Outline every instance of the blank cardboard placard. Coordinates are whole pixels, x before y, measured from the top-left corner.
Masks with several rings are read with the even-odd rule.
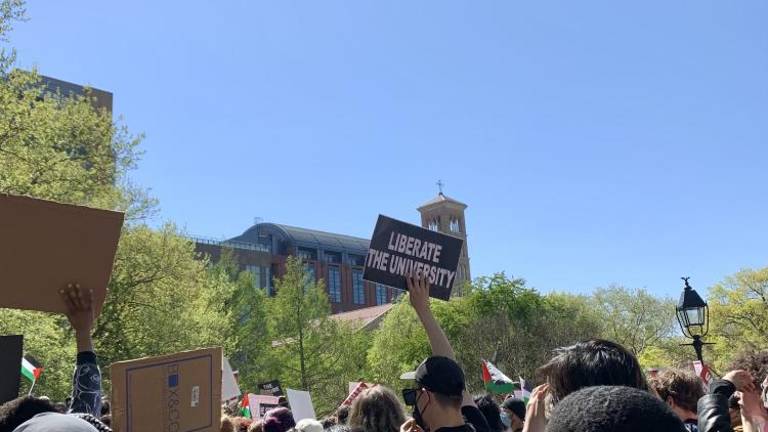
[[[295,421],[298,422],[303,419],[315,419],[316,417],[310,393],[306,391],[287,389],[287,397]]]
[[[123,213],[64,204],[24,197],[0,194],[0,307],[56,312],[67,312],[58,292],[69,283],[79,283],[83,289],[93,289],[95,310],[98,316],[104,301],[124,217]]]
[[[152,358],[146,358],[111,364],[112,392],[112,427],[115,432],[171,431],[180,432],[216,432],[220,431],[221,399],[222,348],[208,348]]]
[[[19,335],[13,335],[9,336],[0,336],[0,405],[18,397],[20,384],[23,349],[23,336]]]
[[[222,402],[224,402],[237,398],[241,396],[241,391],[234,375],[232,368],[228,359],[224,357],[222,366]]]

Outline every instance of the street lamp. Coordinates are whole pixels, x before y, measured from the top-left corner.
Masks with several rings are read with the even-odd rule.
[[[676,316],[682,331],[685,336],[693,340],[692,343],[682,345],[694,346],[698,360],[703,363],[702,352],[703,345],[710,344],[702,341],[702,338],[708,333],[709,317],[709,312],[708,305],[694,289],[689,284],[689,277],[683,277],[685,285],[678,304],[676,307]]]

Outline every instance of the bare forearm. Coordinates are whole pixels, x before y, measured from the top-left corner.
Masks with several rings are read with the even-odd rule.
[[[90,333],[90,330],[86,331],[80,331],[76,332],[76,343],[78,352],[94,352],[92,340]]]
[[[430,310],[429,309],[416,312],[425,330],[434,356],[443,356],[455,360],[455,353],[447,337]]]

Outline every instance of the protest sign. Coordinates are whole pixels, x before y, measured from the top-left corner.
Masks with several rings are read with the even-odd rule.
[[[364,279],[374,283],[378,283],[405,290],[407,289],[406,276],[413,274],[426,274],[431,285],[430,296],[448,301],[456,276],[459,259],[463,245],[462,239],[426,229],[380,215],[377,222],[370,244],[370,248],[365,262]]]
[[[124,217],[123,213],[64,204],[23,197],[0,194],[0,237],[2,245],[0,249],[0,307],[66,313],[66,307],[58,292],[70,283],[79,283],[83,289],[93,290],[93,302],[96,316],[100,313],[104,301]]]
[[[241,396],[241,392],[228,359],[224,356],[222,366],[222,402],[230,401]]]
[[[253,419],[262,419],[267,411],[280,407],[278,397],[274,396],[250,394],[248,395],[249,401],[249,407],[251,411],[251,415]]]
[[[158,430],[210,432],[220,431],[222,352],[221,348],[208,348],[152,358],[145,358],[111,364],[112,392],[112,428],[117,432],[141,432]]]
[[[694,370],[697,376],[699,376],[702,381],[704,385],[708,387],[713,377],[710,370],[708,366],[697,360],[693,362]]]
[[[310,394],[309,392],[289,389],[287,389],[287,396],[293,415],[295,421],[298,422],[303,419],[315,419],[316,417]]]
[[[268,382],[259,384],[258,386],[260,394],[264,395],[277,396],[281,396],[284,394],[281,387],[279,380],[275,380]]]
[[[6,402],[17,398],[19,391],[22,365],[23,345],[23,336],[19,335],[13,335],[9,336],[0,336],[0,405]]]

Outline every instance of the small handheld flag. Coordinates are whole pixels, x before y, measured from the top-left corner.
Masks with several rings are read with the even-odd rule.
[[[22,375],[26,378],[33,383],[38,380],[43,371],[42,366],[32,357],[28,355],[24,355],[22,359],[21,370]]]
[[[490,362],[483,360],[482,363],[482,378],[487,391],[496,394],[503,394],[512,393],[515,388],[513,381],[492,364]]]

